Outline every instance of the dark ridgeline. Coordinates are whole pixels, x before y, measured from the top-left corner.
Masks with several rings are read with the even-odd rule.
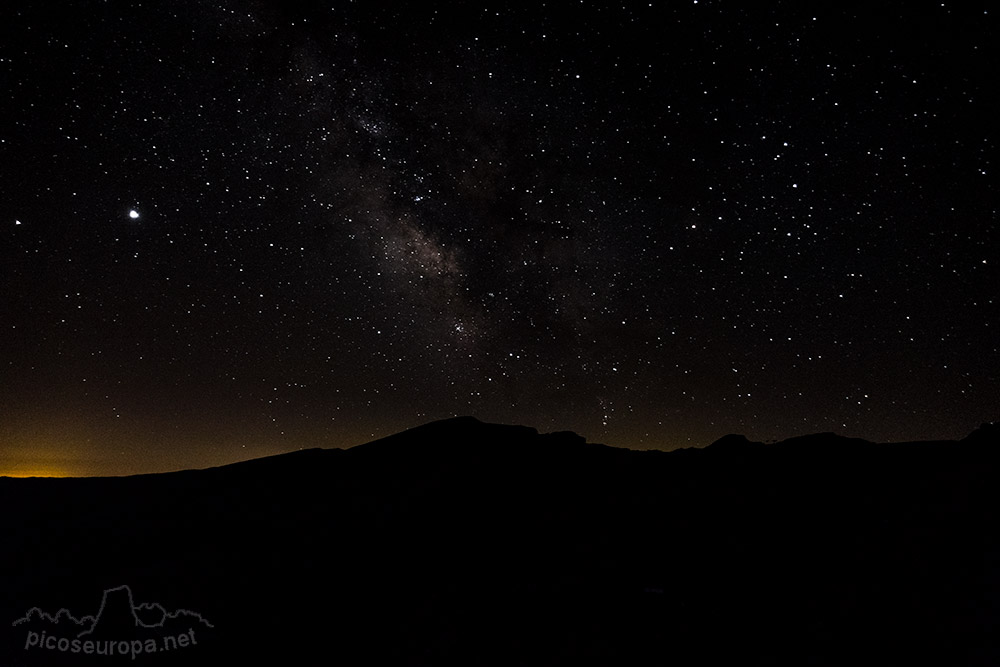
[[[590,444],[571,432],[540,435],[531,428],[484,424],[466,417],[431,424],[349,450],[308,450],[207,470],[122,478],[0,481],[4,511],[0,665],[89,664],[85,657],[24,648],[26,625],[9,626],[34,606],[53,614],[62,606],[78,617],[96,613],[104,590],[128,584],[136,599],[200,613],[214,629],[183,615],[172,620],[174,631],[197,627],[198,646],[136,658],[135,664],[633,665],[1000,665],[1000,541],[997,524],[1000,437],[996,426],[984,426],[962,441],[876,444],[823,433],[766,445],[730,435],[701,450],[637,452]],[[121,603],[116,624],[129,622]]]

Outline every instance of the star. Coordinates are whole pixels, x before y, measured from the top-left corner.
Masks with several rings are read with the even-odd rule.
[[[130,209],[128,213],[129,218],[134,220],[139,219],[140,215],[138,211],[134,209]]]

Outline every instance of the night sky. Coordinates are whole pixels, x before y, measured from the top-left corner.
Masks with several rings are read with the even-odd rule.
[[[501,4],[454,3],[227,1],[99,2],[4,2],[0,19],[0,474],[125,474],[202,467],[308,447],[346,447],[454,414],[579,433],[596,442],[641,449],[700,446],[733,431],[762,441],[821,431],[885,441],[960,437],[997,416],[1000,385],[996,131],[997,22],[984,3],[750,3],[716,2]]]

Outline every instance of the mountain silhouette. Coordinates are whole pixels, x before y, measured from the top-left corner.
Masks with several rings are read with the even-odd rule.
[[[101,604],[93,624],[89,630],[81,634],[81,636],[92,635],[125,639],[132,638],[140,627],[140,623],[135,611],[131,590],[126,586],[121,586],[111,589],[105,590],[103,596]]]
[[[55,614],[48,613],[37,607],[33,607],[23,616],[13,621],[12,626],[22,626],[27,630],[55,633],[62,637],[76,638],[126,640],[138,637],[150,637],[148,630],[157,628],[165,630],[187,628],[194,622],[198,627],[211,628],[212,624],[202,617],[199,613],[184,609],[169,612],[159,603],[147,603],[135,604],[130,586],[122,585],[104,590],[99,606],[94,614],[76,617],[68,609],[62,608]]]
[[[701,449],[637,452],[593,443],[571,432],[543,434],[529,427],[490,424],[462,417],[429,424],[349,449],[312,449],[203,470],[120,478],[0,480],[0,502],[13,511],[3,517],[6,549],[0,550],[0,619],[24,619],[26,608],[92,611],[94,597],[107,590],[94,632],[117,634],[165,621],[155,632],[178,634],[193,630],[197,643],[180,652],[143,656],[160,664],[202,665],[246,662],[368,664],[481,664],[1000,665],[1000,537],[995,529],[999,506],[1000,433],[989,423],[961,440],[881,444],[822,433],[766,444],[730,434]],[[50,664],[54,654],[24,649],[25,621],[2,636],[0,664]],[[138,604],[117,586],[126,580],[158,604]],[[43,623],[41,611],[34,611],[29,624]]]

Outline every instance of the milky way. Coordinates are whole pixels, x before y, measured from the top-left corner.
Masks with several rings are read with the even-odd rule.
[[[998,392],[995,136],[995,18],[980,8],[882,3],[876,11],[777,4],[761,9],[711,2],[526,8],[487,6],[402,8],[392,4],[191,2],[144,7],[79,3],[4,8],[1,68],[9,98],[0,121],[0,260],[4,277],[0,317],[0,473],[30,470],[121,473],[203,466],[308,446],[349,446],[436,418],[462,414],[549,430],[570,429],[609,444],[645,448],[702,445],[730,431],[765,440],[820,430],[886,440],[960,436],[995,415]]]

